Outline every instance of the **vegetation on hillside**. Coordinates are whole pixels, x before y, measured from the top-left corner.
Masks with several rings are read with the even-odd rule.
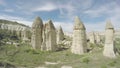
[[[17,41],[21,41],[20,40],[16,33],[14,32],[12,33],[11,31],[4,29],[0,29],[0,45],[2,45],[6,43],[7,42],[12,41],[10,42],[15,41],[13,42]]]
[[[16,25],[20,25],[22,26],[29,27],[21,23],[15,22],[17,21],[12,21],[0,19],[0,24],[9,24]]]

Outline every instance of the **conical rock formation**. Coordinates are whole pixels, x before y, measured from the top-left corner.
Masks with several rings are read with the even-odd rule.
[[[87,53],[87,47],[86,49],[87,45],[86,35],[86,31],[84,30],[86,30],[84,25],[83,24],[80,20],[79,17],[75,17],[75,23],[73,31],[73,39],[72,43],[71,50],[72,53],[81,55],[85,53],[86,51]]]
[[[115,51],[114,42],[114,30],[113,26],[109,20],[106,25],[105,36],[105,43],[104,48],[103,55],[110,58],[115,58],[116,57],[115,53],[114,49]]]

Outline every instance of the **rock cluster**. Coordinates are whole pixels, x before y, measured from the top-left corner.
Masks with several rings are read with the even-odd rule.
[[[88,33],[87,35],[87,39],[88,39],[90,43],[95,44],[100,44],[101,42],[101,37],[99,33],[97,32],[91,31],[93,32]]]
[[[32,26],[32,41],[31,39],[32,47],[35,49],[40,49],[42,51],[56,51],[57,50],[56,35],[56,30],[51,20],[48,21],[48,23],[43,24],[42,19],[39,17],[37,17],[34,22]]]

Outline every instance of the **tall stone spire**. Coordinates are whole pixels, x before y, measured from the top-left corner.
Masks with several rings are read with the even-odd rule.
[[[115,58],[116,57],[115,53],[114,49],[115,51],[114,43],[114,39],[113,41],[114,37],[114,30],[113,26],[110,21],[107,21],[106,26],[105,30],[106,28],[105,33],[105,43],[104,48],[103,55],[110,58]]]
[[[75,17],[75,22],[73,32],[73,39],[72,43],[71,50],[72,53],[81,55],[85,53],[86,51],[87,53],[87,47],[86,49],[87,45],[86,34],[86,30],[84,24],[80,21],[79,17]]]
[[[81,29],[86,30],[86,29],[83,23],[79,18],[80,17],[76,16],[74,22],[75,22],[74,27],[74,29],[78,28],[76,29]]]
[[[57,47],[56,40],[56,30],[51,20],[49,20],[48,23],[45,24],[45,31],[46,45],[46,51],[55,51]]]
[[[60,42],[64,40],[64,33],[61,26],[60,25],[57,31],[57,44],[61,43]]]
[[[43,23],[41,18],[40,17],[36,17],[32,25],[32,35],[31,42],[33,49],[41,49],[42,41],[43,41],[42,37],[42,33]]]
[[[113,25],[112,25],[110,20],[108,20],[106,24],[106,29],[105,27],[106,31],[108,29],[113,29],[114,31]]]

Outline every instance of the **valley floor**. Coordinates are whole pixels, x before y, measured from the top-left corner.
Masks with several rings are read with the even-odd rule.
[[[102,54],[102,48],[95,47],[93,51],[89,53],[87,53],[84,55],[76,55],[71,53],[69,49],[63,50],[64,51],[50,52],[42,52],[39,50],[35,50],[31,49],[31,46],[27,45],[22,45],[18,47],[16,47],[13,45],[6,45],[4,46],[0,46],[0,66],[3,67],[7,67],[5,68],[12,66],[14,68],[18,68],[22,67],[29,68],[41,67],[50,68],[58,68],[65,67],[65,66],[69,68],[71,67],[74,68],[120,68],[120,56],[116,56],[118,57],[116,59],[112,59],[104,57]]]

